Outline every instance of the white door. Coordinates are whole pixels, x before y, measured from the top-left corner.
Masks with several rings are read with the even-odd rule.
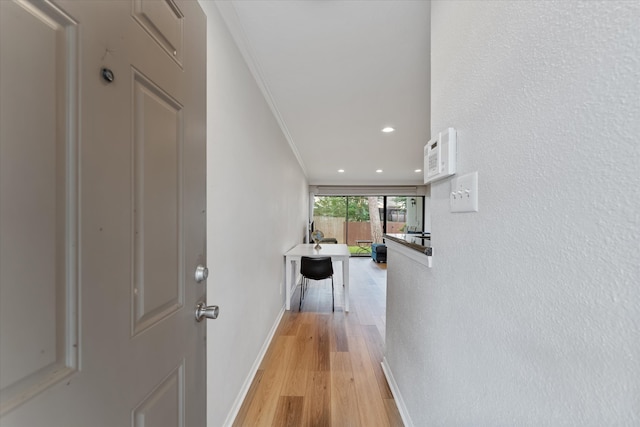
[[[172,0],[48,1],[38,0],[0,1],[0,427],[65,426],[205,426],[205,324],[194,320],[194,306],[205,297],[205,281],[195,281],[195,268],[205,262],[205,54],[206,19],[197,2]]]

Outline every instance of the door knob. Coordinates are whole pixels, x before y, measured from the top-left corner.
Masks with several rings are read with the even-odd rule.
[[[207,279],[209,272],[208,268],[202,265],[198,265],[196,268],[195,275],[195,281],[199,283]]]
[[[196,306],[195,315],[196,321],[201,322],[204,318],[213,319],[217,319],[219,312],[219,307],[214,305],[212,306],[208,306],[203,302],[199,302]]]

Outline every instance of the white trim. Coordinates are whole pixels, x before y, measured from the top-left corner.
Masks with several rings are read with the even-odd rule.
[[[385,376],[393,396],[402,420],[405,427],[415,427],[410,417],[407,409],[397,384],[393,376],[390,368],[387,361],[386,357],[383,357],[382,366],[383,372]]]
[[[223,425],[225,427],[231,427],[233,424],[247,395],[256,374],[263,360],[280,323],[285,311],[284,305],[283,306],[264,343],[240,391],[237,396],[227,417]]]
[[[433,267],[432,266],[432,256],[428,256],[416,250],[403,245],[392,240],[387,238],[385,241],[385,245],[387,246],[388,250],[391,249],[398,252],[419,263],[429,268]]]

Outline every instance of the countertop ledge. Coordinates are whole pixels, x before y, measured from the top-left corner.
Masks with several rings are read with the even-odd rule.
[[[432,267],[432,248],[409,242],[398,237],[386,234],[384,236],[388,248],[395,250],[417,262],[430,268]]]

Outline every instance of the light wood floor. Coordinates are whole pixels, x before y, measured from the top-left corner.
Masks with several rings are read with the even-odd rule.
[[[403,426],[401,419],[381,367],[384,344],[386,289],[386,264],[377,264],[369,258],[350,258],[350,313],[343,313],[341,264],[335,263],[336,304],[335,313],[331,311],[331,280],[310,283],[301,311],[298,311],[299,287],[292,300],[292,310],[285,313],[233,426],[331,426],[335,427],[352,426],[374,427],[379,426]]]

